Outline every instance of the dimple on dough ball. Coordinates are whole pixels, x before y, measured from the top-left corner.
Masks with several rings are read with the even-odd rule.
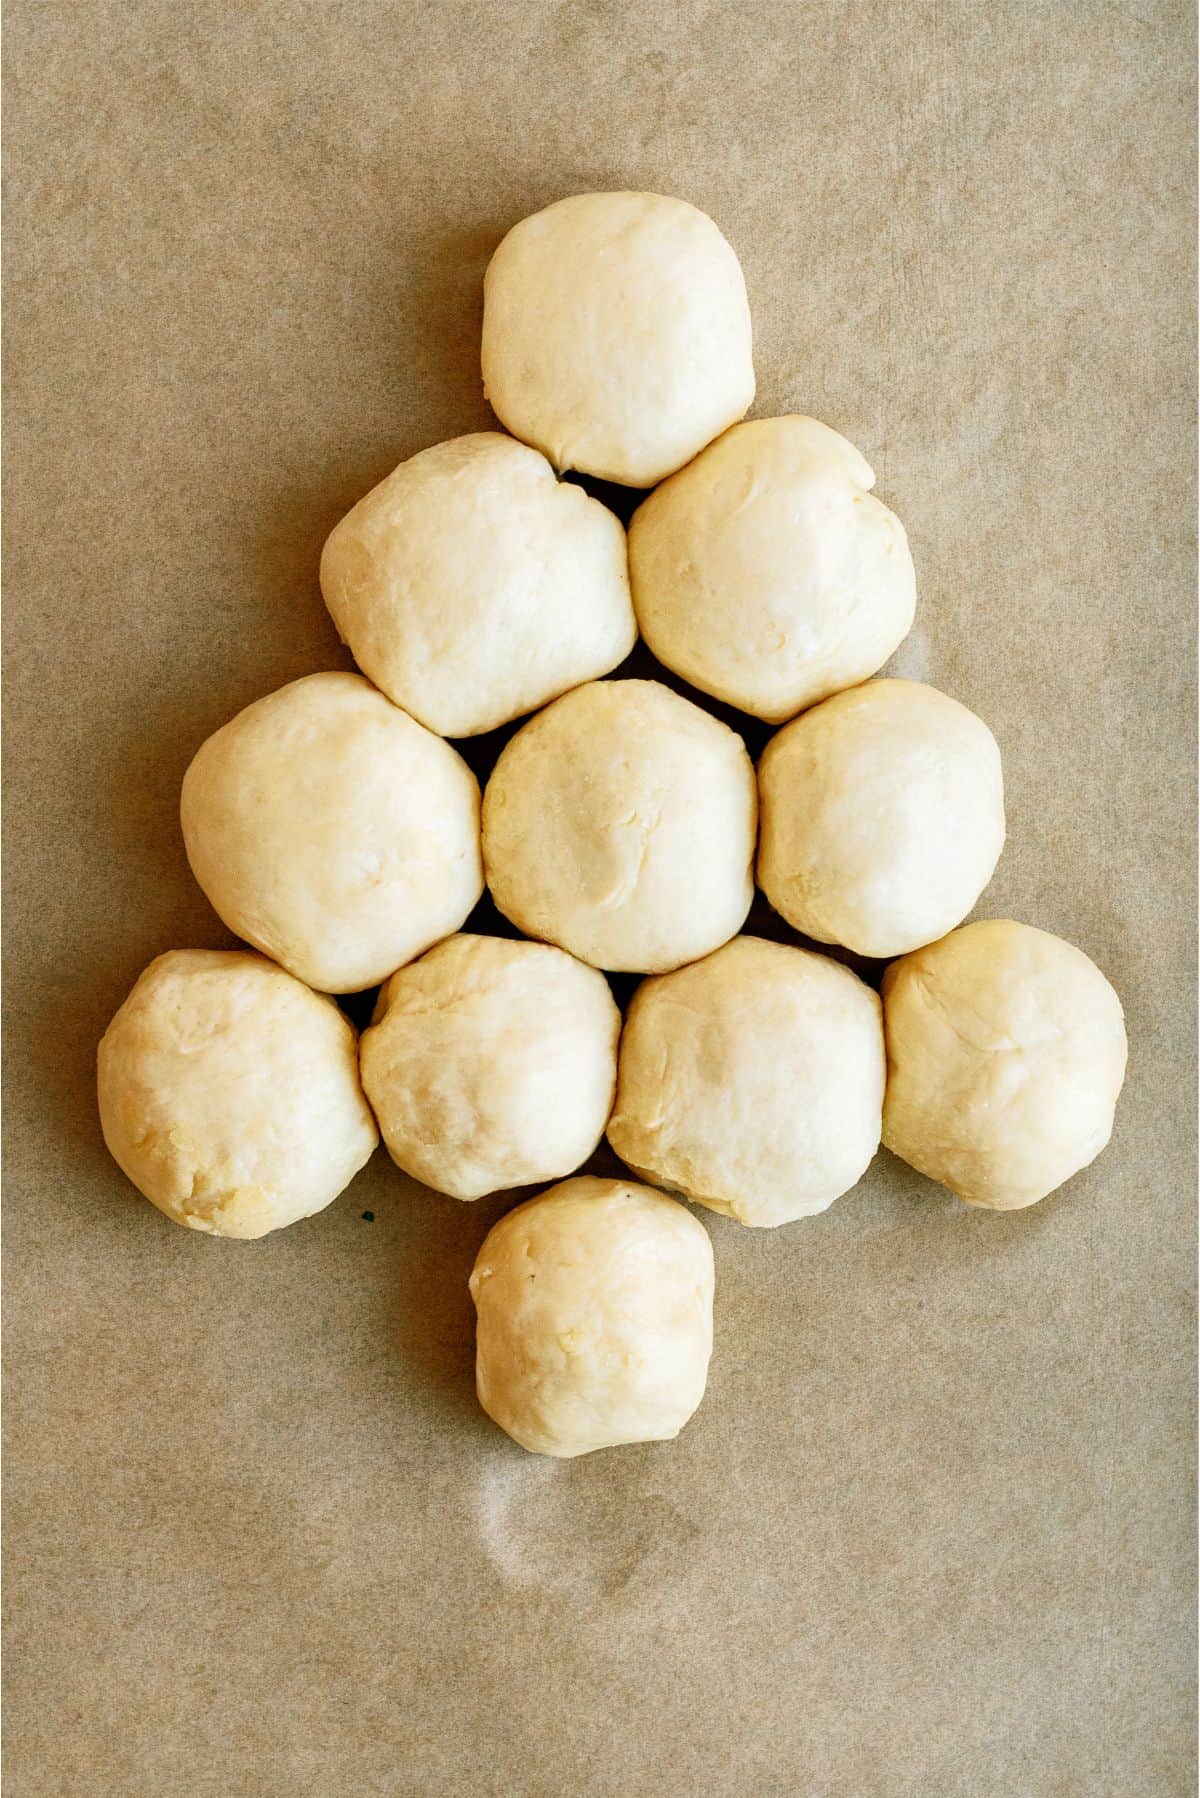
[[[181,819],[188,858],[198,883],[229,928],[316,989],[340,993],[369,987],[460,926],[482,893],[478,784],[460,755],[354,673],[321,673],[298,680],[247,707],[203,744],[182,782]]]
[[[1018,922],[990,920],[968,925],[894,963],[884,975],[883,990],[889,1068],[883,1139],[886,1146],[919,1171],[950,1188],[969,1204],[1006,1211],[1038,1202],[1095,1159],[1109,1141],[1126,1065],[1126,1037],[1121,1003],[1107,979],[1082,951],[1060,938]]]
[[[752,868],[756,828],[756,795],[753,768],[739,735],[655,681],[589,683],[558,700],[523,727],[503,750],[485,791],[483,809],[484,858],[489,886],[500,910],[527,935],[552,941],[596,967],[655,973],[695,960],[734,935],[747,915],[753,894]]]
[[[872,675],[896,649],[912,627],[915,605],[915,575],[903,525],[872,493],[874,473],[856,447],[811,417],[788,416],[739,424],[642,503],[630,526],[629,554],[634,603],[641,632],[658,659],[700,689],[770,722],[782,722],[807,706]]]
[[[426,450],[400,465],[338,524],[325,545],[321,563],[321,588],[338,630],[363,670],[390,698],[441,736],[464,737],[492,729],[615,667],[632,649],[636,628],[629,594],[625,532],[615,515],[573,483],[560,482],[542,454],[497,432],[461,437]]]
[[[160,956],[144,971],[109,1026],[97,1051],[99,1111],[106,1145],[126,1175],[151,1202],[174,1221],[199,1232],[231,1238],[255,1239],[330,1205],[370,1157],[378,1140],[373,1116],[360,1088],[355,1031],[331,999],[313,992],[274,963],[242,951],[173,951]]]
[[[529,1451],[565,1458],[624,1443],[674,1439],[703,1398],[712,1345],[713,1253],[705,1228],[674,1199],[631,1182],[580,1176],[518,1206],[493,1227],[480,1249],[469,1283],[477,1314],[477,1391],[482,1407],[502,1429]]]
[[[392,976],[381,991],[374,1021],[361,1040],[362,1080],[390,1154],[402,1169],[427,1185],[459,1199],[474,1200],[496,1190],[560,1178],[584,1162],[601,1139],[613,1101],[620,1014],[603,974],[550,945],[457,934]]]
[[[540,448],[560,470],[575,469],[634,487],[650,486],[677,469],[747,411],[755,395],[751,324],[743,274],[735,253],[710,217],[682,200],[646,193],[583,193],[557,202],[511,228],[494,254],[485,276],[482,363],[485,392],[496,414],[514,435]]]
[[[879,1147],[885,1071],[880,999],[852,971],[827,956],[745,935],[694,965],[641,983],[629,1008],[620,1047],[617,1098],[607,1134],[614,1150],[639,1176],[669,1187],[698,1203],[752,1226],[775,1226],[822,1211],[859,1180]]]
[[[963,705],[927,685],[894,679],[874,681],[832,697],[788,724],[771,740],[759,764],[760,831],[758,881],[774,908],[798,930],[819,941],[840,944],[868,957],[894,957],[942,936],[968,914],[994,871],[1005,837],[1002,771],[998,746],[986,725]]]

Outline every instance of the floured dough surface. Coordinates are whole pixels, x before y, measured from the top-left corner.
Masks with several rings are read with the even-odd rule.
[[[650,486],[680,467],[748,410],[755,393],[750,314],[742,271],[733,250],[710,217],[682,200],[639,192],[586,193],[563,199],[517,224],[499,244],[485,276],[482,363],[486,396],[508,431],[540,449],[561,470],[575,469],[635,487]]]
[[[381,991],[374,1021],[361,1040],[362,1079],[386,1145],[396,1163],[417,1180],[460,1199],[473,1200],[497,1190],[563,1177],[587,1159],[603,1135],[614,1095],[620,1014],[603,974],[550,945],[457,934],[392,976]]]
[[[906,535],[899,519],[871,494],[875,476],[862,454],[842,436],[810,417],[788,416],[740,423],[642,502],[629,528],[630,572],[640,631],[658,659],[701,690],[768,721],[777,722],[875,673],[908,634],[915,613],[915,575]]]
[[[1126,1065],[1126,1036],[1121,1003],[1105,976],[1081,950],[1054,935],[1009,920],[987,920],[966,926],[892,964],[883,981],[889,1072],[883,1140],[894,1153],[974,1206],[1020,1209],[1044,1198],[1099,1155],[1109,1141]]]
[[[631,650],[636,634],[628,582],[625,532],[615,515],[573,483],[560,482],[544,455],[493,431],[465,436],[435,446],[402,463],[339,523],[325,545],[321,563],[321,590],[340,634],[371,681],[428,728],[446,737],[464,737],[495,728],[614,668]]]
[[[624,1443],[674,1439],[703,1398],[712,1345],[713,1253],[705,1228],[674,1199],[632,1182],[579,1177],[517,1207],[492,1228],[480,1250],[469,1283],[477,1314],[477,1392],[484,1411],[526,1450],[565,1458]]]
[[[696,964],[642,983],[629,1006],[620,1047],[617,1100],[607,1133],[614,1150],[635,1172],[745,1224],[771,1227],[822,1211],[860,1179],[879,1145],[885,1066],[880,1003],[876,994],[839,962],[809,951],[743,935]]]
[[[614,681],[588,684],[558,700],[523,727],[503,750],[486,789],[483,808],[484,855],[489,886],[500,910],[527,935],[556,943],[581,959],[608,970],[662,971],[704,955],[735,934],[746,917],[752,898],[757,799],[753,769],[740,736],[656,681]]]
[[[260,955],[237,951],[172,951],[150,963],[113,1019],[98,1048],[98,1100],[105,1142],[121,1168],[147,1198],[173,1220],[195,1231],[234,1238],[256,1238],[327,1207],[368,1160],[378,1140],[375,1124],[359,1084],[355,1031],[331,999],[317,994]]]
[[[345,994],[371,986],[460,926],[482,893],[478,784],[461,756],[354,673],[320,673],[296,681],[248,707],[206,741],[193,760],[182,783],[181,818],[187,854],[197,881],[229,928],[318,990]]]
[[[894,957],[940,937],[963,920],[992,876],[1006,836],[1000,752],[988,727],[966,707],[930,686],[896,679],[873,681],[830,698],[786,725],[769,743],[759,764],[760,826],[758,881],[774,908],[798,930],[818,941],[841,944],[867,957]]]

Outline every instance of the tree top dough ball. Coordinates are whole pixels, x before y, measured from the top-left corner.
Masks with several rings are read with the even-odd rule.
[[[903,525],[871,492],[875,475],[856,447],[811,417],[789,416],[738,424],[644,501],[630,523],[629,548],[634,604],[642,634],[658,659],[701,690],[766,720],[777,723],[876,672],[909,633],[915,611],[915,575]]]
[[[885,1069],[880,1000],[849,968],[813,952],[744,935],[691,966],[640,984],[628,1011],[620,1047],[617,1100],[607,1133],[614,1150],[636,1173],[751,1226],[775,1226],[822,1211],[861,1178],[879,1145]]]
[[[625,534],[619,519],[577,485],[560,481],[542,454],[495,431],[442,442],[402,463],[338,524],[325,545],[321,563],[321,588],[335,624],[362,669],[391,699],[441,736],[467,737],[499,726],[614,668],[634,646],[636,629],[629,592]]]
[[[499,909],[527,935],[551,941],[594,966],[616,971],[658,972],[695,960],[734,935],[746,917],[753,894],[752,866],[756,831],[756,795],[753,768],[739,735],[655,681],[591,682],[558,700],[519,730],[502,752],[485,791],[483,810],[484,853],[488,882]]]
[[[192,1230],[232,1238],[256,1238],[320,1210],[332,1202],[369,1158],[379,1139],[359,1083],[355,1032],[330,998],[316,994],[264,957],[241,951],[174,951],[160,956],[144,971],[109,1025],[98,1051],[98,1107],[107,1147],[128,1177],[168,1217]]]
[[[581,1177],[567,1181],[507,1213],[485,1238],[468,1283],[477,1311],[477,1390],[481,1405],[499,1426],[530,1452],[566,1458],[625,1443],[673,1439],[703,1399],[712,1344],[713,1250],[702,1224],[673,1199],[631,1182]]]
[[[543,451],[559,470],[575,469],[634,487],[649,487],[677,469],[747,411],[755,395],[751,323],[742,269],[730,246],[710,217],[682,200],[645,193],[585,193],[558,201],[512,228],[496,250],[485,276],[482,360],[485,395],[511,433]]]
[[[889,1069],[883,1140],[894,1153],[974,1206],[1012,1210],[1038,1202],[1095,1159],[1109,1141],[1126,1065],[1126,1039],[1121,1002],[1103,974],[1082,951],[1061,939],[1019,922],[992,920],[970,924],[892,964],[883,982]]]
[[[297,680],[246,708],[206,741],[193,760],[182,784],[181,817],[186,849],[196,879],[227,926],[317,990],[340,993],[368,988],[462,924],[482,892],[478,785],[462,757],[354,673],[321,673]]]
[[[966,916],[991,878],[1006,837],[1000,753],[988,726],[961,704],[926,684],[891,679],[873,681],[830,698],[789,723],[769,743],[759,764],[761,827],[758,861],[759,883],[773,906],[794,928],[821,942],[838,943],[868,957],[894,957],[942,936]]]
[[[361,1040],[362,1079],[390,1154],[401,1168],[426,1184],[461,1200],[474,1200],[497,1190],[561,1178],[584,1162],[602,1138],[614,1095],[620,1014],[603,974],[550,945],[471,935],[455,935],[393,975],[381,990],[374,1021]]]

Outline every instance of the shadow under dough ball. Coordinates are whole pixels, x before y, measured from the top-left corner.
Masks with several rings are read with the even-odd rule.
[[[234,1238],[256,1238],[319,1211],[332,1202],[369,1158],[378,1141],[374,1120],[359,1083],[355,1032],[336,1005],[258,954],[239,951],[174,951],[160,956],[145,970],[108,1027],[98,1050],[98,1100],[104,1139],[115,1160],[143,1195],[174,1221],[198,1232]]]
[[[553,703],[516,733],[499,757],[483,797],[483,844],[488,883],[498,908],[527,935],[551,941],[594,966],[612,971],[659,972],[709,953],[736,933],[751,907],[757,802],[753,768],[740,736],[699,708],[655,681],[624,680],[586,684]]]
[[[648,193],[618,192],[570,196],[521,221],[502,239],[485,274],[481,365],[486,395],[501,422],[517,437],[539,448],[561,470],[576,470],[633,487],[650,487],[681,466],[749,409],[755,393],[751,322],[744,279],[735,253],[710,217],[683,200]]]
[[[1048,933],[1011,920],[989,920],[970,924],[894,963],[884,975],[883,994],[889,1066],[883,1141],[895,1154],[972,1205],[1005,1210],[1026,1207],[1045,1197],[1097,1157],[1109,1141],[1126,1066],[1127,1044],[1121,1003],[1105,976],[1080,949]]]

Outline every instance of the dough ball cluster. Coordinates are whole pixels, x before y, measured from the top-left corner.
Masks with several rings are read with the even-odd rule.
[[[1127,1057],[1121,1002],[1086,954],[1054,936],[1008,920],[964,924],[996,868],[1006,831],[1001,753],[985,722],[933,686],[875,676],[912,627],[917,587],[906,535],[858,449],[826,424],[798,415],[742,422],[755,394],[750,313],[738,259],[712,220],[686,202],[641,192],[565,198],[513,227],[485,276],[482,374],[502,430],[463,436],[412,455],[360,501],[329,535],[319,573],[329,614],[363,673],[315,673],[249,705],[199,747],[182,783],[181,826],[191,868],[222,921],[255,950],[174,950],[149,965],[99,1045],[99,1107],[106,1142],[127,1176],[163,1213],[197,1233],[255,1238],[327,1207],[383,1140],[401,1170],[459,1201],[556,1180],[488,1232],[469,1280],[477,1315],[477,1390],[483,1409],[522,1447],[557,1458],[676,1436],[703,1398],[712,1343],[713,1253],[707,1230],[681,1199],[750,1227],[777,1227],[821,1212],[860,1180],[881,1143],[976,1207],[1010,1210],[1036,1203],[1093,1160],[1109,1140]],[[776,729],[755,770],[740,733],[661,681],[620,677],[639,633],[672,677]],[[648,488],[629,529],[567,471]],[[499,752],[484,789],[452,743],[524,720]],[[744,935],[756,874],[766,898],[802,943]],[[486,885],[521,941],[465,929]],[[604,1137],[638,1180],[573,1177]],[[380,987],[362,1043],[333,998]],[[892,964],[875,986],[811,942]],[[622,1022],[607,974],[643,975]]]

